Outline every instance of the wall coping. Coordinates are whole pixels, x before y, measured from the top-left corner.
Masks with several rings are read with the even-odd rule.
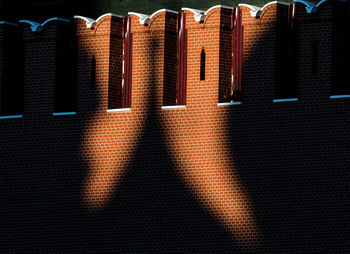
[[[107,113],[120,112],[126,112],[131,111],[131,108],[117,108],[115,109],[107,109],[106,113],[107,111]]]
[[[171,105],[169,106],[162,106],[162,110],[166,110],[179,109],[186,109],[186,105]]]
[[[62,18],[54,17],[48,19],[42,23],[41,24],[37,22],[28,20],[19,20],[19,23],[25,23],[31,25],[31,31],[34,32],[41,32],[44,26],[48,23],[52,21],[59,21],[69,23],[71,22],[71,20]]]
[[[19,24],[7,21],[0,21],[0,25],[8,25],[15,26],[19,26]]]
[[[84,16],[75,15],[74,18],[75,19],[83,19],[86,23],[86,27],[88,28],[92,28],[92,29],[96,27],[96,25],[99,21],[105,17],[109,16],[114,17],[120,18],[124,18],[124,16],[118,15],[111,13],[107,13],[102,15],[96,19],[89,18]]]
[[[253,5],[245,4],[243,4],[245,3],[237,5],[240,7],[246,7],[251,9],[250,13],[252,17],[259,18],[264,9],[269,6],[273,4],[279,4],[287,6],[291,5],[288,3],[277,1],[273,1],[266,4],[262,7],[258,7]]]
[[[167,9],[161,9],[150,15],[151,16],[145,14],[134,12],[128,12],[128,15],[134,15],[138,17],[139,17],[139,22],[144,25],[147,26],[153,17],[162,12],[167,12],[171,13],[178,14],[178,12],[173,10]]]
[[[64,116],[71,115],[75,115],[78,113],[74,111],[72,112],[55,112],[51,114],[54,116]]]
[[[196,22],[204,22],[205,18],[206,17],[208,13],[217,8],[221,8],[233,10],[234,8],[235,7],[231,7],[222,5],[217,5],[210,8],[206,11],[195,9],[185,7],[180,10],[187,11],[189,11],[193,13],[194,14],[194,18]]]
[[[219,107],[230,106],[238,105],[242,105],[242,102],[240,101],[234,101],[230,102],[225,102],[217,103],[218,108]]]
[[[3,119],[12,119],[23,118],[23,115],[7,115],[5,116],[0,116],[0,120]]]
[[[322,0],[318,3],[317,4],[303,0],[295,0],[292,2],[296,3],[300,3],[305,5],[306,12],[309,14],[314,13],[316,13],[319,7],[319,6],[328,1],[329,0]],[[335,0],[341,2],[345,2],[348,0]]]

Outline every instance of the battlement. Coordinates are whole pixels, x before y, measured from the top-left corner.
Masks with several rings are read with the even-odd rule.
[[[243,4],[234,7],[218,5],[206,10],[183,8],[178,12],[162,8],[150,15],[131,12],[125,17],[109,13],[95,19],[79,16],[72,19],[51,18],[42,23],[24,20],[15,23],[0,21],[0,204],[0,253],[291,253],[336,253],[348,251],[349,199],[349,134],[350,88],[348,80],[350,49],[348,36],[350,8],[349,1],[324,0],[317,4],[296,0],[291,4],[271,2],[262,7]]]
[[[74,20],[51,18],[40,24],[33,21],[21,20],[17,23],[2,21],[0,25],[1,60],[0,73],[1,115],[18,115],[44,112],[58,113],[84,111],[92,98],[91,89],[96,89],[100,95],[100,106],[104,111],[125,108],[141,108],[147,105],[147,94],[154,93],[158,107],[167,106],[196,105],[206,103],[231,103],[235,104],[299,98],[307,98],[313,88],[312,93],[319,93],[321,97],[350,94],[350,88],[341,83],[346,71],[340,65],[346,45],[343,30],[349,28],[347,1],[321,1],[317,4],[299,0],[295,0],[293,4],[275,1],[260,7],[244,4],[237,7],[214,6],[206,11],[187,8],[183,8],[181,13],[163,8],[149,15],[132,12],[126,17],[108,13],[95,19],[75,15]]]

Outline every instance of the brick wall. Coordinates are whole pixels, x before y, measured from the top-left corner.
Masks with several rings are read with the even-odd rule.
[[[347,198],[349,158],[348,114],[350,106],[347,98],[332,99],[332,40],[334,9],[332,0],[320,5],[316,13],[307,14],[304,4],[296,3],[295,21],[298,26],[297,101],[274,102],[279,58],[280,28],[288,22],[289,4],[271,3],[252,17],[251,6],[241,5],[244,34],[242,104],[223,103],[231,84],[232,18],[234,8],[219,6],[206,11],[200,23],[195,20],[195,10],[186,9],[187,49],[187,82],[186,105],[176,105],[176,93],[178,13],[162,9],[141,24],[139,14],[131,13],[132,53],[132,77],[131,108],[122,108],[122,81],[123,17],[107,14],[95,21],[80,17],[71,22],[52,20],[35,33],[30,25],[22,22],[19,27],[0,24],[0,44],[6,39],[7,29],[21,29],[24,42],[24,113],[19,119],[0,117],[0,170],[2,178],[0,185],[0,242],[1,253],[41,252],[60,253],[294,253],[345,252],[349,249],[347,231],[349,202]],[[55,98],[57,42],[73,28],[77,42],[76,91],[76,113],[68,115],[53,115]],[[312,44],[318,42],[318,73],[313,72]],[[0,47],[0,74],[2,78],[6,68],[5,47]],[[200,62],[203,49],[205,53],[205,80],[200,80]],[[91,75],[93,56],[96,62],[95,75]]]

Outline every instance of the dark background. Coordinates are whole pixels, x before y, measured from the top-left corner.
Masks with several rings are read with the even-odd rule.
[[[46,0],[0,0],[1,20],[7,20],[30,19],[42,22],[48,18],[56,16],[61,17],[70,17],[74,15],[83,15],[95,18],[105,13],[113,13],[126,16],[129,11],[151,14],[158,9],[165,8],[175,10],[179,10],[183,7],[186,7],[200,9],[207,9],[217,4],[232,6],[236,6],[240,3],[246,3],[261,6],[270,1],[264,0],[250,0],[246,1],[240,0],[208,0],[204,1],[200,0],[177,0],[173,1],[169,0],[148,0],[144,1],[130,0],[84,0],[54,0],[50,1]],[[285,2],[293,2],[289,0],[281,0]]]
[[[80,146],[88,119],[93,115],[100,102],[100,94],[91,88],[90,108],[85,113],[69,118],[54,118],[47,114],[27,116],[19,120],[2,120],[0,128],[0,253],[226,253],[237,253],[241,252],[226,230],[218,224],[210,214],[203,209],[177,174],[173,159],[165,144],[164,131],[156,112],[153,100],[147,113],[147,123],[126,173],[108,205],[98,213],[90,214],[81,207],[81,190],[88,167],[81,158]],[[258,90],[254,84],[244,86],[245,100],[242,107],[233,109],[228,120],[231,124],[229,137],[233,144],[230,151],[236,158],[235,163],[241,180],[251,197],[263,243],[258,253],[347,253],[349,249],[349,147],[350,105],[348,99],[330,100],[326,91],[331,91],[331,84],[322,82],[300,85],[299,103],[273,104],[266,99],[273,89],[272,84],[266,83]],[[31,5],[19,0],[16,5],[6,6],[14,12],[6,12],[10,20],[16,16],[41,20],[54,16],[68,17],[78,10],[93,13],[91,6],[69,5],[67,1],[56,2],[56,6],[42,2],[38,5]],[[270,72],[270,67],[252,57],[247,59],[246,70],[254,70],[258,67],[267,68],[266,75]],[[266,34],[259,45],[263,45],[271,36]],[[262,47],[257,47],[254,56],[261,54]],[[116,5],[125,3],[116,1]],[[90,63],[82,63],[85,67]]]

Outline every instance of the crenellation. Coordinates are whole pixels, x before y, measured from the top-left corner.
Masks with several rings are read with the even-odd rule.
[[[124,79],[130,77],[130,97],[132,107],[146,107],[147,98],[144,94],[156,93],[157,107],[179,105],[179,82],[178,75],[185,75],[186,91],[181,90],[185,99],[181,104],[194,103],[233,103],[233,83],[241,82],[240,94],[236,98],[237,103],[242,99],[247,103],[268,103],[276,99],[285,99],[299,97],[311,99],[311,94],[320,93],[325,98],[333,94],[335,78],[331,71],[336,60],[334,47],[335,19],[338,4],[347,4],[343,1],[321,1],[315,4],[300,0],[295,0],[293,4],[275,1],[260,7],[244,4],[234,7],[217,5],[207,10],[183,9],[186,40],[182,43],[185,51],[182,74],[179,71],[179,46],[180,16],[178,12],[166,9],[159,10],[150,15],[130,12],[130,49],[129,74],[125,77],[124,46],[126,17],[108,13],[94,19],[76,15],[73,20],[51,18],[42,23],[22,19],[17,23],[0,21],[0,44],[6,42],[6,31],[19,28],[24,44],[24,64],[25,108],[26,112],[40,112],[38,105],[42,104],[42,112],[52,113],[56,111],[55,105],[65,97],[64,93],[57,97],[57,82],[66,83],[66,81],[57,81],[58,76],[68,76],[72,78],[62,91],[71,91],[71,109],[82,111],[89,110],[89,101],[98,95],[99,107],[103,111],[121,108],[125,108]],[[233,35],[236,9],[241,11],[242,46],[240,59],[235,59]],[[242,68],[240,78],[235,80],[235,68]],[[70,67],[60,70],[59,65],[66,61]],[[3,78],[5,65],[1,64],[1,71]],[[239,62],[241,66],[231,67]],[[205,54],[205,60],[201,59],[201,55]],[[1,52],[1,60],[5,57]]]
[[[24,65],[23,62],[23,41],[21,32],[19,28],[19,25],[11,22],[0,22],[0,116],[6,116],[23,115],[23,77],[24,79],[23,70]]]
[[[313,11],[309,11],[304,8],[304,4],[299,1],[295,1],[296,9],[296,25],[298,30],[298,34],[303,35],[298,37],[299,50],[298,55],[298,71],[299,75],[298,78],[299,90],[301,99],[309,100],[316,94],[318,94],[318,100],[327,100],[332,93],[332,88],[335,84],[332,80],[333,66],[335,54],[333,54],[332,48],[334,48],[333,31],[334,19],[337,15],[334,8],[337,1],[321,1],[318,5],[314,5]]]

